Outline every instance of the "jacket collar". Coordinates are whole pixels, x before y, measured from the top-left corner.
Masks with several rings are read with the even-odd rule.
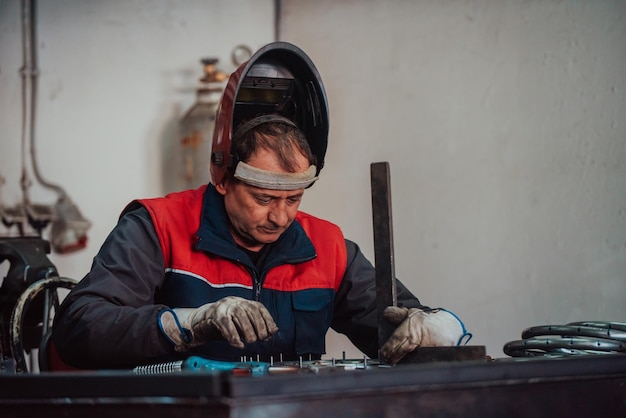
[[[247,254],[237,246],[228,228],[228,217],[225,210],[223,196],[217,192],[213,184],[208,184],[203,199],[200,224],[197,235],[196,249],[209,252],[222,257],[241,262],[250,267],[254,267]],[[316,254],[313,244],[300,224],[296,219],[273,245],[266,261],[266,266],[273,266],[281,264],[303,262],[315,258]]]

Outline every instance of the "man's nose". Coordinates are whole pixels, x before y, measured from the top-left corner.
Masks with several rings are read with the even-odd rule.
[[[268,217],[269,221],[275,225],[279,227],[284,227],[288,225],[289,221],[289,215],[287,206],[285,202],[280,201],[276,201],[272,206],[269,212]]]

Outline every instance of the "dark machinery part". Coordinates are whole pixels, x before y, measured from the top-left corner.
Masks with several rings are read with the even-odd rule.
[[[1,345],[3,356],[11,352],[9,338],[10,320],[14,307],[22,293],[32,284],[39,280],[58,275],[55,268],[46,255],[50,252],[50,243],[38,237],[0,238],[0,263],[9,262],[9,269],[0,289],[0,321],[2,334]],[[27,323],[33,322],[27,319]]]
[[[504,353],[512,357],[557,357],[577,355],[600,354],[626,354],[626,323],[616,322],[582,321],[584,322],[574,322],[564,325],[543,325],[531,327],[524,330],[521,335],[522,339],[508,342],[503,347]]]
[[[626,331],[626,323],[622,322],[602,321],[582,321],[578,322],[572,322],[567,325],[574,326],[574,325],[581,326],[587,326],[601,328],[609,330],[615,330]]]
[[[374,239],[378,324],[378,346],[379,350],[395,330],[395,326],[385,319],[383,313],[387,306],[397,306],[396,280],[394,262],[392,215],[391,202],[390,168],[388,162],[371,163],[371,186]],[[486,346],[450,346],[448,347],[419,347],[404,357],[400,363],[417,363],[443,361],[453,361],[482,360],[486,359]]]
[[[0,350],[2,357],[2,372],[21,373],[28,371],[24,353],[30,353],[32,349],[41,349],[41,345],[46,342],[49,335],[52,316],[59,304],[57,288],[71,288],[76,283],[72,280],[60,278],[56,269],[47,256],[50,251],[50,243],[38,237],[11,237],[9,238],[0,238],[0,264],[9,263],[9,268],[0,288]],[[44,353],[40,350],[39,355]]]
[[[526,339],[539,336],[551,335],[565,337],[587,337],[607,339],[611,339],[619,341],[626,342],[626,331],[608,327],[581,325],[544,325],[542,326],[537,326],[525,329],[522,333],[522,338]]]
[[[16,303],[11,318],[11,329],[10,334],[12,351],[17,373],[27,372],[28,368],[24,354],[34,348],[38,348],[38,363],[40,372],[49,370],[48,363],[48,343],[52,333],[53,313],[59,308],[59,289],[72,289],[77,282],[72,279],[61,277],[51,277],[46,279],[39,280],[28,287],[22,294]],[[35,329],[29,331],[35,334],[35,340],[31,334],[30,341],[27,341],[25,332],[30,330],[25,326],[25,318],[29,315],[31,307],[40,312],[42,307],[41,320],[35,324]]]

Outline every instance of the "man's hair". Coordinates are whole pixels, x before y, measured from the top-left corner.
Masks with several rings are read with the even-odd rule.
[[[295,172],[297,168],[297,160],[298,154],[304,155],[310,164],[315,164],[315,158],[311,150],[310,146],[301,130],[295,127],[279,122],[267,122],[255,127],[241,136],[234,144],[234,150],[238,159],[246,163],[254,153],[259,149],[264,149],[275,152],[282,168],[289,172]]]

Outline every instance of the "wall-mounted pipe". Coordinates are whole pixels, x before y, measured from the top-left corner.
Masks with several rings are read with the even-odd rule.
[[[23,196],[23,209],[31,226],[40,233],[51,220],[52,224],[50,239],[53,248],[56,252],[63,253],[75,251],[85,247],[87,240],[86,232],[91,226],[90,222],[83,217],[79,209],[71,200],[63,188],[44,179],[39,170],[36,149],[36,115],[38,92],[38,82],[39,72],[37,60],[36,7],[36,0],[21,0],[22,39],[23,53],[23,65],[20,70],[22,81],[22,167],[21,184]],[[30,159],[32,171],[37,182],[45,188],[53,190],[58,196],[57,202],[53,205],[32,204],[28,193],[31,183],[26,165],[26,142],[30,143]]]

